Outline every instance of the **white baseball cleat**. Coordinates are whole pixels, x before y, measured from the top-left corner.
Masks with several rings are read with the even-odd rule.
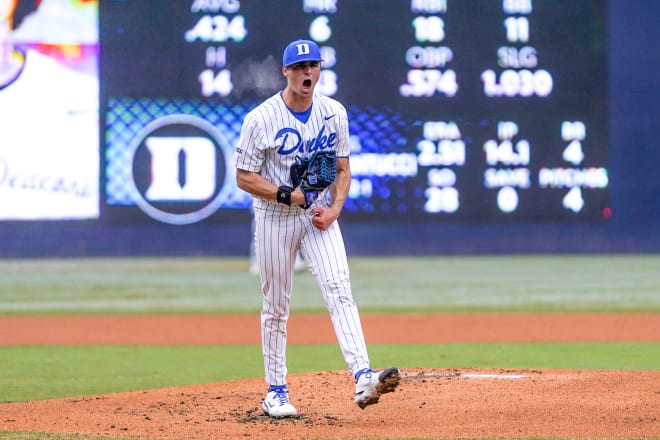
[[[370,369],[366,369],[357,373],[356,388],[355,397],[354,401],[361,409],[365,409],[367,406],[378,403],[379,399],[382,394],[393,392],[399,384],[400,380],[400,373],[398,368],[394,367],[390,367],[382,371],[375,371]]]
[[[296,416],[297,412],[294,406],[290,403],[288,395],[288,389],[284,386],[280,387],[271,387],[271,390],[267,394],[262,404],[262,408],[265,414],[274,418],[280,418]]]

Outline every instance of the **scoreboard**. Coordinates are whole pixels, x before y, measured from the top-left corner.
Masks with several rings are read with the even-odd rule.
[[[351,143],[351,185],[342,218],[354,221],[502,222],[597,221],[609,218],[607,151],[607,43],[606,2],[597,0],[344,0],[112,0],[100,2],[102,173],[101,219],[109,221],[154,221],[182,225],[204,221],[219,222],[245,217],[251,204],[250,196],[237,188],[230,161],[245,113],[286,86],[280,70],[282,49],[298,37],[318,42],[324,60],[317,91],[338,99],[348,109]]]

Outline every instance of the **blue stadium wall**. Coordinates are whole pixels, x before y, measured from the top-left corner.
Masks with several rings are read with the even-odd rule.
[[[559,253],[660,253],[660,143],[660,55],[660,28],[657,22],[660,15],[660,2],[653,0],[612,0],[609,5],[609,163],[612,218],[608,221],[595,223],[463,224],[382,224],[342,223],[349,255],[389,255]],[[38,257],[117,256],[247,256],[250,237],[250,222],[238,222],[226,224],[199,224],[192,227],[179,227],[162,224],[101,224],[94,222],[6,222],[0,223],[0,258]]]

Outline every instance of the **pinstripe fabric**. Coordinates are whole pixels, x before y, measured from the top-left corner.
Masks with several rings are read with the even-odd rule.
[[[352,295],[347,258],[339,223],[335,222],[324,232],[313,226],[309,212],[297,206],[289,207],[276,202],[254,197],[256,255],[260,271],[263,302],[261,317],[263,354],[266,382],[271,385],[286,385],[287,369],[286,365],[287,325],[290,309],[296,253],[300,250],[319,286],[330,315],[342,354],[352,375],[359,370],[370,367],[358,310]],[[246,116],[233,160],[237,168],[259,173],[275,185],[291,185],[289,170],[296,155],[306,156],[319,149],[334,149],[339,157],[349,157],[348,121],[345,109],[338,101],[315,93],[311,114],[305,124],[293,116],[278,93],[265,101]],[[314,204],[327,205],[327,197],[320,197]]]

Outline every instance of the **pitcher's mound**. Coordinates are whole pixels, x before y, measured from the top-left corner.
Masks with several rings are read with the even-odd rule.
[[[354,383],[345,371],[337,371],[290,375],[289,380],[290,397],[299,414],[294,418],[274,420],[263,415],[259,406],[267,390],[262,379],[258,379],[87,397],[16,403],[0,405],[0,430],[34,431],[139,437],[154,439],[217,439],[234,438],[285,439],[404,438],[516,438],[527,437],[614,438],[660,438],[660,372],[525,370],[473,370],[401,369],[402,381],[396,391],[382,396],[379,404],[360,410],[353,402]]]

